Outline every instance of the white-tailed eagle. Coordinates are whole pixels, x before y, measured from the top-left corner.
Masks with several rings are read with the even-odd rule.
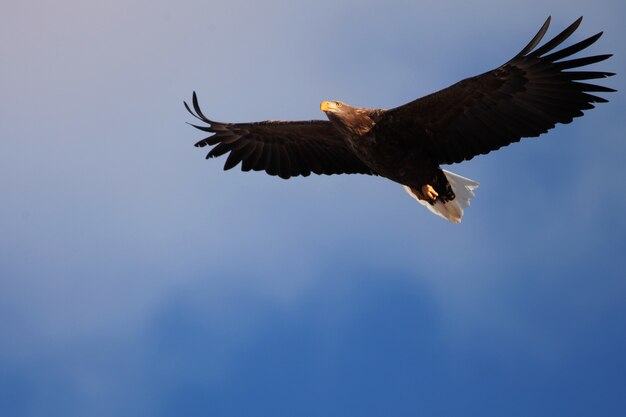
[[[591,93],[616,91],[610,88],[584,82],[615,75],[609,72],[579,70],[579,68],[605,60],[610,54],[598,55],[572,59],[572,55],[588,47],[600,38],[602,32],[560,50],[553,51],[576,30],[582,21],[581,17],[551,40],[537,47],[549,27],[550,17],[524,49],[510,60],[496,69],[461,81],[447,88],[398,107],[386,110],[353,107],[339,101],[323,101],[320,107],[329,120],[295,121],[266,121],[251,123],[222,123],[206,118],[200,109],[195,91],[193,95],[193,112],[185,102],[188,111],[207,125],[192,125],[212,135],[197,142],[196,147],[213,146],[206,158],[228,154],[224,169],[231,169],[240,163],[243,171],[262,171],[287,179],[294,176],[316,174],[349,174],[356,173],[383,176],[404,186],[407,192],[434,213],[454,223],[459,223],[478,183],[441,169],[439,164],[454,164],[493,151],[526,137],[536,137],[552,128],[558,123],[568,123],[596,104],[608,101]]]

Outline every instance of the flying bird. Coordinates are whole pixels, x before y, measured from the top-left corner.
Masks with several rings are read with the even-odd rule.
[[[213,146],[206,159],[228,154],[223,170],[231,169],[240,163],[243,171],[262,171],[285,179],[314,174],[365,174],[382,176],[402,185],[409,194],[434,213],[454,223],[460,223],[464,208],[468,207],[478,183],[440,168],[440,164],[454,164],[491,152],[526,137],[537,137],[560,123],[567,124],[605,99],[589,93],[612,92],[616,90],[582,81],[609,77],[615,73],[595,71],[570,71],[608,59],[610,54],[571,59],[572,55],[590,46],[600,38],[602,32],[562,49],[553,51],[579,27],[582,17],[549,41],[538,47],[550,24],[550,16],[539,31],[521,51],[505,64],[483,74],[465,79],[447,88],[392,109],[373,109],[354,107],[340,101],[323,101],[319,107],[329,120],[291,121],[265,121],[249,123],[221,123],[208,118],[201,112],[195,91],[192,102],[194,111],[184,102],[186,109],[204,124],[193,126],[212,135],[195,143],[197,147]]]

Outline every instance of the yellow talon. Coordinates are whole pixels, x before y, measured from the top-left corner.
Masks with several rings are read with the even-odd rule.
[[[428,184],[422,186],[421,191],[422,195],[430,202],[432,203],[433,202],[437,199],[438,195],[438,194],[432,186]]]

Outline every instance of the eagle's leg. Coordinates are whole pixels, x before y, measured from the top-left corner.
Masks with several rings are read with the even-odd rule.
[[[429,201],[431,204],[434,203],[438,196],[438,194],[433,187],[430,184],[426,184],[421,187],[421,193],[425,200]]]

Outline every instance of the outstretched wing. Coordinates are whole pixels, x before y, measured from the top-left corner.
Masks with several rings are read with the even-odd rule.
[[[241,163],[242,171],[264,171],[273,176],[277,175],[285,179],[298,175],[307,176],[311,173],[320,174],[374,174],[374,172],[356,157],[347,147],[341,135],[329,121],[314,120],[310,121],[265,121],[253,123],[221,123],[206,118],[200,109],[195,92],[193,92],[193,103],[195,114],[185,102],[185,107],[192,115],[209,126],[191,125],[212,135],[195,143],[196,147],[214,146],[207,155],[206,159],[228,154],[223,170],[231,169]]]
[[[602,32],[566,48],[547,54],[568,38],[579,27],[582,17],[540,48],[534,49],[546,33],[550,22],[550,17],[528,45],[515,57],[495,70],[461,81],[445,89],[389,111],[386,115],[391,121],[402,121],[403,125],[427,130],[424,135],[438,162],[448,164],[469,160],[479,154],[484,154],[517,141],[524,137],[536,137],[554,127],[556,123],[569,123],[575,118],[583,115],[582,110],[594,108],[594,104],[608,101],[589,92],[611,92],[616,90],[579,81],[609,77],[615,74],[607,72],[583,71],[565,71],[605,60],[612,55],[599,55],[576,59],[562,60],[584,49],[595,42],[601,36]]]

